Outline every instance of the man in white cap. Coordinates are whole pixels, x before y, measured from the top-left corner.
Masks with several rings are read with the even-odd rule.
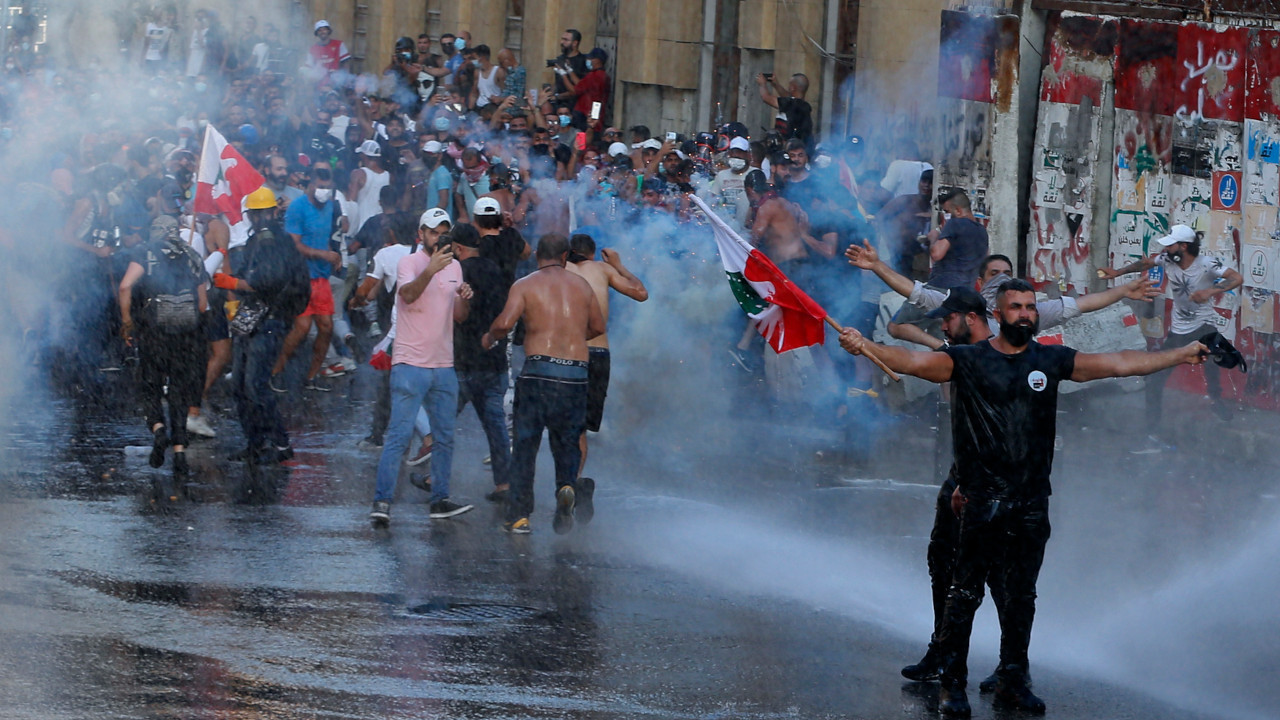
[[[422,150],[422,159],[429,173],[426,189],[425,205],[429,208],[439,208],[445,210],[452,218],[453,214],[453,193],[454,179],[447,166],[441,159],[446,146],[438,140],[429,140],[424,143]]]
[[[1218,329],[1220,317],[1213,309],[1213,297],[1235,290],[1244,281],[1239,272],[1227,266],[1221,258],[1201,256],[1200,235],[1187,225],[1174,225],[1169,234],[1156,240],[1162,250],[1119,269],[1104,268],[1098,272],[1101,277],[1112,279],[1129,273],[1146,271],[1160,266],[1173,300],[1173,311],[1168,334],[1162,345],[1165,349],[1185,346]],[[1162,411],[1162,392],[1171,370],[1153,376],[1147,380],[1146,391],[1148,422],[1154,430],[1159,425]],[[1231,409],[1221,401],[1220,368],[1206,363],[1204,370],[1207,388],[1216,415],[1225,420],[1231,417]]]
[[[734,137],[730,142],[728,152],[728,168],[718,172],[709,187],[710,194],[727,222],[742,235],[746,232],[745,222],[750,212],[750,205],[744,189],[744,179],[750,163],[750,142],[744,137]]]
[[[404,257],[397,266],[396,333],[391,363],[391,414],[377,471],[375,496],[370,517],[375,525],[386,525],[404,453],[412,436],[417,408],[426,406],[434,439],[430,462],[431,475],[429,513],[432,519],[448,518],[472,510],[472,505],[460,505],[449,498],[454,437],[458,407],[458,381],[454,368],[454,323],[467,320],[472,290],[463,280],[461,266],[455,259],[449,242],[441,242],[452,227],[448,215],[433,207],[420,216],[418,235],[420,250]]]
[[[391,176],[384,166],[381,147],[376,140],[364,140],[356,151],[362,165],[351,173],[347,196],[354,199],[358,209],[356,223],[352,234],[358,233],[368,218],[380,213],[379,197],[381,189],[390,183]]]
[[[314,34],[317,40],[309,47],[309,55],[312,65],[326,72],[326,75],[342,68],[344,64],[350,61],[351,55],[346,45],[342,41],[332,38],[332,28],[328,21],[321,19],[314,24]]]

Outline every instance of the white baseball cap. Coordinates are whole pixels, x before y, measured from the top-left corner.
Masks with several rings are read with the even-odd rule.
[[[641,147],[645,149],[650,149],[657,150],[662,147],[662,142],[655,138],[651,138],[641,143]]]
[[[729,149],[733,150],[750,151],[750,143],[746,138],[738,137],[734,137],[730,142]]]
[[[1186,225],[1179,224],[1172,227],[1169,235],[1159,238],[1157,242],[1164,247],[1169,247],[1177,243],[1184,242],[1194,242],[1196,239],[1196,234],[1194,230]]]
[[[332,30],[331,26],[327,20],[320,19],[316,22],[314,26],[313,34],[323,28],[328,28]]]
[[[364,140],[356,151],[359,154],[363,154],[370,157],[381,157],[382,154],[380,146],[375,140]]]
[[[628,149],[626,145],[620,142],[613,142],[608,148],[608,155],[611,157],[615,157],[628,154]]]
[[[423,146],[422,151],[431,154],[435,154],[440,152],[444,149],[444,145],[440,142],[436,140],[428,140]]]
[[[419,225],[432,229],[434,229],[443,223],[447,223],[452,224],[449,214],[443,208],[430,208],[422,214]]]
[[[474,205],[472,214],[476,216],[500,216],[502,212],[500,204],[495,198],[487,197],[482,197],[477,200]]]

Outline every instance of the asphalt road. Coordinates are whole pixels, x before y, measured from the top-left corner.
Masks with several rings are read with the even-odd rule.
[[[848,441],[823,418],[760,412],[749,396],[723,406],[658,393],[615,363],[616,383],[605,431],[593,441],[588,474],[599,480],[596,521],[564,537],[551,533],[551,465],[544,447],[532,536],[504,535],[498,513],[481,498],[491,482],[481,432],[469,409],[461,422],[455,461],[455,499],[478,503],[476,511],[445,522],[428,520],[423,494],[402,480],[389,530],[375,530],[366,519],[377,455],[354,447],[367,430],[371,378],[366,368],[331,395],[305,400],[297,388],[285,402],[298,456],[291,466],[254,471],[226,460],[240,437],[230,414],[218,413],[220,437],[192,447],[193,476],[184,483],[146,465],[146,431],[119,390],[68,397],[52,395],[37,382],[13,383],[0,418],[0,717],[30,718],[936,718],[936,686],[906,684],[897,670],[920,657],[931,624],[924,556],[937,482],[929,417],[875,420],[870,461],[851,461]],[[1035,686],[1054,718],[1259,718],[1280,716],[1277,580],[1275,417],[1246,412],[1227,424],[1206,417],[1195,398],[1172,398],[1170,411],[1189,418],[1188,445],[1139,455],[1133,396],[1100,394],[1063,401],[1053,522],[1032,652]],[[975,718],[1011,717],[976,692],[976,681],[994,667],[997,632],[989,603],[981,610],[971,661]]]

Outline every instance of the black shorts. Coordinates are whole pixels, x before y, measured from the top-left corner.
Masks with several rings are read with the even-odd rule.
[[[587,430],[597,433],[600,429],[609,382],[611,365],[609,348],[589,348],[588,381],[588,393],[586,423]]]
[[[208,291],[208,298],[209,310],[203,314],[203,320],[206,332],[206,338],[209,343],[232,338],[224,305],[227,299],[226,291],[214,288]]]

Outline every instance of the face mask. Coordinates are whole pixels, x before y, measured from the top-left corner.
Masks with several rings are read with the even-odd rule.
[[[481,66],[480,62],[477,58],[476,60],[472,60],[472,65],[477,68]]]
[[[445,132],[449,130],[450,126],[450,120],[446,117],[440,116],[433,119],[433,126],[437,132]]]
[[[466,39],[459,37],[454,39],[454,45],[455,49],[459,51],[463,50],[466,46]]]
[[[198,93],[204,93],[208,88],[207,83],[201,82],[197,82],[194,86],[195,91]]]
[[[197,126],[200,131],[204,131],[208,124],[207,120],[202,119],[197,121]]]
[[[323,204],[328,202],[333,198],[334,190],[331,188],[323,188],[321,189],[316,189],[314,194],[317,201]]]
[[[571,117],[566,115],[559,115],[558,117],[560,125],[563,127],[567,127],[571,121]]]
[[[944,222],[949,221],[952,219],[952,214],[947,212],[943,213]]]
[[[830,156],[820,155],[815,158],[813,162],[816,167],[820,169],[824,169],[830,166],[831,162]]]
[[[728,163],[729,168],[735,172],[743,170],[747,164],[746,160],[741,158],[729,158]]]

